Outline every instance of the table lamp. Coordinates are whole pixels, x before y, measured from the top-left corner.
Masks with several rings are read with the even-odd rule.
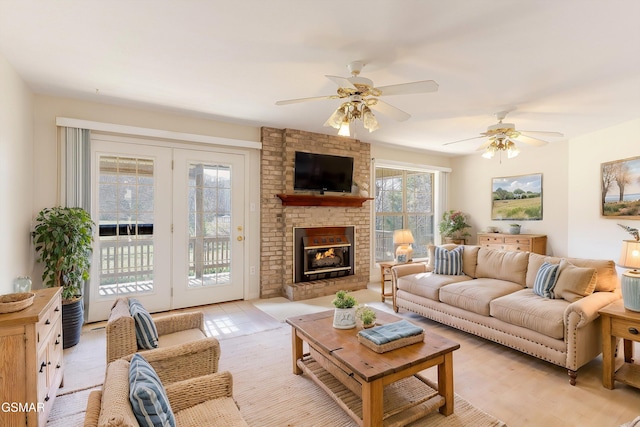
[[[412,250],[411,244],[414,243],[414,239],[412,233],[409,229],[400,229],[394,231],[393,240],[394,244],[397,245],[396,254],[396,262],[407,262],[412,260],[413,248]]]
[[[621,283],[621,287],[623,298],[625,308],[634,311],[640,312],[640,269],[640,241],[628,240],[623,240],[621,255],[618,264],[619,266],[633,269],[627,271],[622,274]]]

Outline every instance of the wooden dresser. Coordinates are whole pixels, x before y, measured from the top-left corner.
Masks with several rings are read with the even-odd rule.
[[[488,233],[478,233],[478,245],[485,247],[501,250],[514,251],[526,251],[544,255],[546,254],[547,239],[547,235],[531,234],[516,234]]]
[[[37,426],[41,427],[45,425],[57,392],[63,381],[63,361],[61,288],[49,288],[35,291],[36,295],[32,305],[20,311],[10,313],[0,314],[0,402],[3,406],[0,411],[0,426]]]

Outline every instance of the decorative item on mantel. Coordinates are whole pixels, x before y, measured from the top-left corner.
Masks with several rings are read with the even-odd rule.
[[[339,329],[351,329],[356,327],[356,311],[355,306],[358,304],[356,299],[346,291],[341,290],[336,293],[336,296],[332,302],[335,307],[333,325],[334,328]]]
[[[460,211],[449,210],[449,211],[443,213],[441,222],[439,224],[439,229],[443,243],[447,243],[466,244],[466,238],[471,236],[466,229],[471,227],[467,222],[466,215]]]
[[[637,229],[619,224],[618,225],[626,230],[633,236],[635,240],[624,240],[622,247],[620,259],[618,263],[619,266],[632,269],[623,273],[621,277],[621,287],[623,298],[624,307],[629,310],[633,311],[640,312],[640,234]]]

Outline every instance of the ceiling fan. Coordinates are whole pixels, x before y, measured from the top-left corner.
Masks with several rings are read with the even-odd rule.
[[[398,121],[405,121],[411,117],[409,114],[379,99],[380,96],[398,95],[433,92],[438,90],[438,84],[432,80],[427,80],[401,84],[375,87],[372,80],[359,75],[365,64],[361,61],[354,61],[346,65],[352,75],[348,78],[328,75],[326,77],[338,85],[337,93],[332,95],[276,101],[276,105],[284,105],[302,102],[329,99],[344,99],[345,101],[337,108],[324,125],[333,127],[339,130],[338,134],[344,136],[350,136],[350,123],[357,119],[362,119],[365,128],[371,132],[379,128],[379,123],[371,110],[377,111]]]
[[[502,123],[507,114],[517,109],[513,108],[496,113],[497,123],[488,127],[486,132],[482,132],[479,136],[445,143],[444,145],[448,145],[470,140],[482,138],[488,138],[487,141],[478,147],[477,151],[484,150],[482,157],[489,159],[493,158],[496,153],[506,152],[509,159],[515,157],[521,152],[515,143],[523,143],[536,146],[543,146],[549,142],[538,137],[561,137],[565,136],[561,132],[541,131],[534,131],[516,130],[514,123]]]

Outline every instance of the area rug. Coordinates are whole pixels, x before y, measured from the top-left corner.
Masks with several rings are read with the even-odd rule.
[[[249,425],[259,427],[298,427],[315,426],[348,427],[357,425],[331,398],[310,379],[304,375],[294,375],[292,371],[291,348],[291,328],[285,324],[282,327],[249,335],[220,340],[221,349],[220,370],[230,371],[234,377],[233,393],[243,416]],[[411,426],[448,427],[495,427],[506,426],[503,422],[474,407],[460,396],[455,395],[454,414],[446,417],[436,412],[409,425]],[[85,407],[89,393],[99,387],[92,387],[79,391],[58,396],[46,427],[79,427],[83,425]]]
[[[331,301],[335,298],[335,294],[327,296],[298,301],[291,301],[283,297],[279,297],[252,301],[253,305],[263,311],[280,321],[284,321],[288,317],[314,313],[321,311],[327,310],[333,307]],[[359,304],[367,304],[376,306],[376,302],[381,304],[381,298],[380,293],[367,289],[349,292],[355,297]]]

